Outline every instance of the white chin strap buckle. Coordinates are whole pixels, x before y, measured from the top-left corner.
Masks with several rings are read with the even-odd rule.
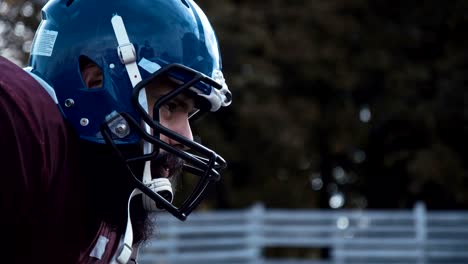
[[[164,198],[165,199],[170,203],[172,203],[174,197],[173,192],[170,181],[166,178],[158,178],[156,179],[152,179],[152,180],[148,182],[144,182],[147,187]],[[159,211],[164,210],[164,208],[156,203],[155,201],[146,195],[143,195],[143,205],[146,210],[151,211]]]
[[[158,207],[155,201],[154,201],[146,195],[142,193],[139,189],[134,189],[130,196],[128,200],[127,207],[127,225],[126,230],[124,234],[123,241],[124,242],[122,247],[119,251],[117,258],[117,263],[122,264],[126,264],[129,260],[132,254],[133,250],[132,246],[133,244],[133,230],[131,222],[130,213],[130,203],[131,199],[137,195],[142,194],[143,205],[146,210],[150,211],[154,211],[163,210],[162,207]],[[150,181],[147,186],[153,191],[165,198],[168,202],[172,203],[173,199],[173,194],[171,185],[170,181],[166,178],[158,178]]]

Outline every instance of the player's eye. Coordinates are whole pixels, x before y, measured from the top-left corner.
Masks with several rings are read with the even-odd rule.
[[[178,108],[178,107],[177,103],[173,102],[169,102],[165,104],[164,107],[170,112],[175,112]]]

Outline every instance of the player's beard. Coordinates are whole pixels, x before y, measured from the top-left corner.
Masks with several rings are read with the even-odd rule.
[[[92,155],[87,157],[88,163],[86,167],[88,178],[90,183],[89,188],[88,202],[91,210],[91,218],[96,226],[100,225],[100,221],[104,221],[118,232],[118,234],[124,234],[128,218],[127,209],[127,203],[131,193],[135,187],[133,180],[127,168],[115,155],[95,150]],[[131,200],[130,212],[133,230],[134,239],[134,243],[140,243],[149,239],[153,233],[153,229],[156,223],[153,223],[150,216],[152,214],[143,208],[142,195],[137,195]],[[151,167],[152,177],[157,178],[163,175],[169,176],[173,189],[175,190],[176,180],[182,169],[184,161],[171,153],[161,152],[155,159],[151,161]],[[134,175],[141,180],[143,173],[143,163],[131,166]],[[122,154],[135,153],[135,149],[125,149]],[[168,171],[170,175],[166,175]]]
[[[180,174],[181,174],[184,163],[182,159],[168,152],[161,152],[155,159],[151,161],[151,174],[153,178],[167,177],[171,183],[173,191],[175,192],[177,179]],[[150,219],[151,212],[149,212],[143,207],[142,196],[140,195],[134,198],[131,205],[131,217],[133,226],[135,242],[139,243],[149,239],[153,232],[155,225]]]

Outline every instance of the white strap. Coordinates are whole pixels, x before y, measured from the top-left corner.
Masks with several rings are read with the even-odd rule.
[[[170,197],[163,197],[170,203],[174,202],[173,201],[174,196],[171,184],[168,178],[156,178],[156,179],[152,179],[149,183],[146,183],[147,185],[152,191],[161,195],[164,194],[167,196],[169,193]],[[164,209],[162,208],[158,208],[155,201],[145,194],[143,194],[143,206],[146,210],[151,212],[160,211],[164,211]]]
[[[151,170],[151,161],[147,160],[145,163],[143,174],[143,182],[144,184],[148,184],[150,183],[152,179]],[[146,152],[145,154],[147,154]]]
[[[102,259],[106,249],[106,247],[110,239],[102,235],[100,235],[93,249],[90,253],[89,256],[99,259]]]
[[[126,264],[129,260],[132,254],[133,234],[133,230],[131,222],[130,211],[130,203],[132,198],[137,195],[143,193],[138,189],[134,189],[131,194],[128,200],[127,209],[127,225],[126,230],[124,236],[123,245],[117,258],[117,262],[121,264]]]
[[[121,61],[125,66],[129,75],[133,87],[135,87],[137,83],[141,81],[141,76],[139,72],[138,67],[136,63],[136,52],[134,46],[130,41],[124,24],[121,16],[117,15],[114,15],[111,20],[112,25],[117,39],[118,45],[118,53]]]
[[[127,72],[133,88],[142,80],[136,61],[137,57],[134,45],[130,41],[122,17],[116,14],[112,17],[111,21],[118,44],[117,50],[121,63],[125,65]],[[128,219],[122,248],[117,258],[117,263],[126,264],[129,260],[132,254],[133,235],[133,231],[130,214],[130,203],[132,198],[137,195],[142,193],[139,189],[134,189],[129,198],[127,208]],[[143,107],[148,114],[148,105],[145,88],[143,88],[139,93],[139,102]],[[145,166],[144,179],[151,179],[150,168],[150,161],[146,161]],[[152,151],[152,145],[145,141],[144,152],[146,155]],[[147,133],[150,133],[150,128],[145,122],[145,129]]]
[[[131,82],[133,89],[142,79],[136,61],[137,58],[136,53],[134,46],[130,41],[123,21],[122,17],[118,15],[114,15],[111,20],[112,25],[117,39],[118,45],[117,49],[119,57],[121,61],[125,66]],[[139,94],[139,102],[144,108],[147,113],[148,111],[148,106],[145,89],[143,88]],[[149,127],[147,131],[149,133]]]

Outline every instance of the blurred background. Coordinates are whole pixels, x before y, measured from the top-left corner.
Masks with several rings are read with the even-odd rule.
[[[416,201],[423,201],[428,209],[468,209],[467,145],[468,141],[468,53],[466,31],[468,27],[468,2],[463,0],[390,1],[378,0],[268,0],[198,0],[198,4],[204,9],[217,33],[222,51],[225,76],[234,96],[233,106],[206,118],[193,129],[201,135],[203,143],[214,148],[229,161],[229,168],[201,209],[228,209],[243,208],[260,201],[268,208],[311,208],[334,209],[349,208],[370,209],[379,208],[398,209],[413,208]],[[40,9],[46,1],[0,0],[0,54],[22,66],[26,66],[32,39],[40,20]]]

